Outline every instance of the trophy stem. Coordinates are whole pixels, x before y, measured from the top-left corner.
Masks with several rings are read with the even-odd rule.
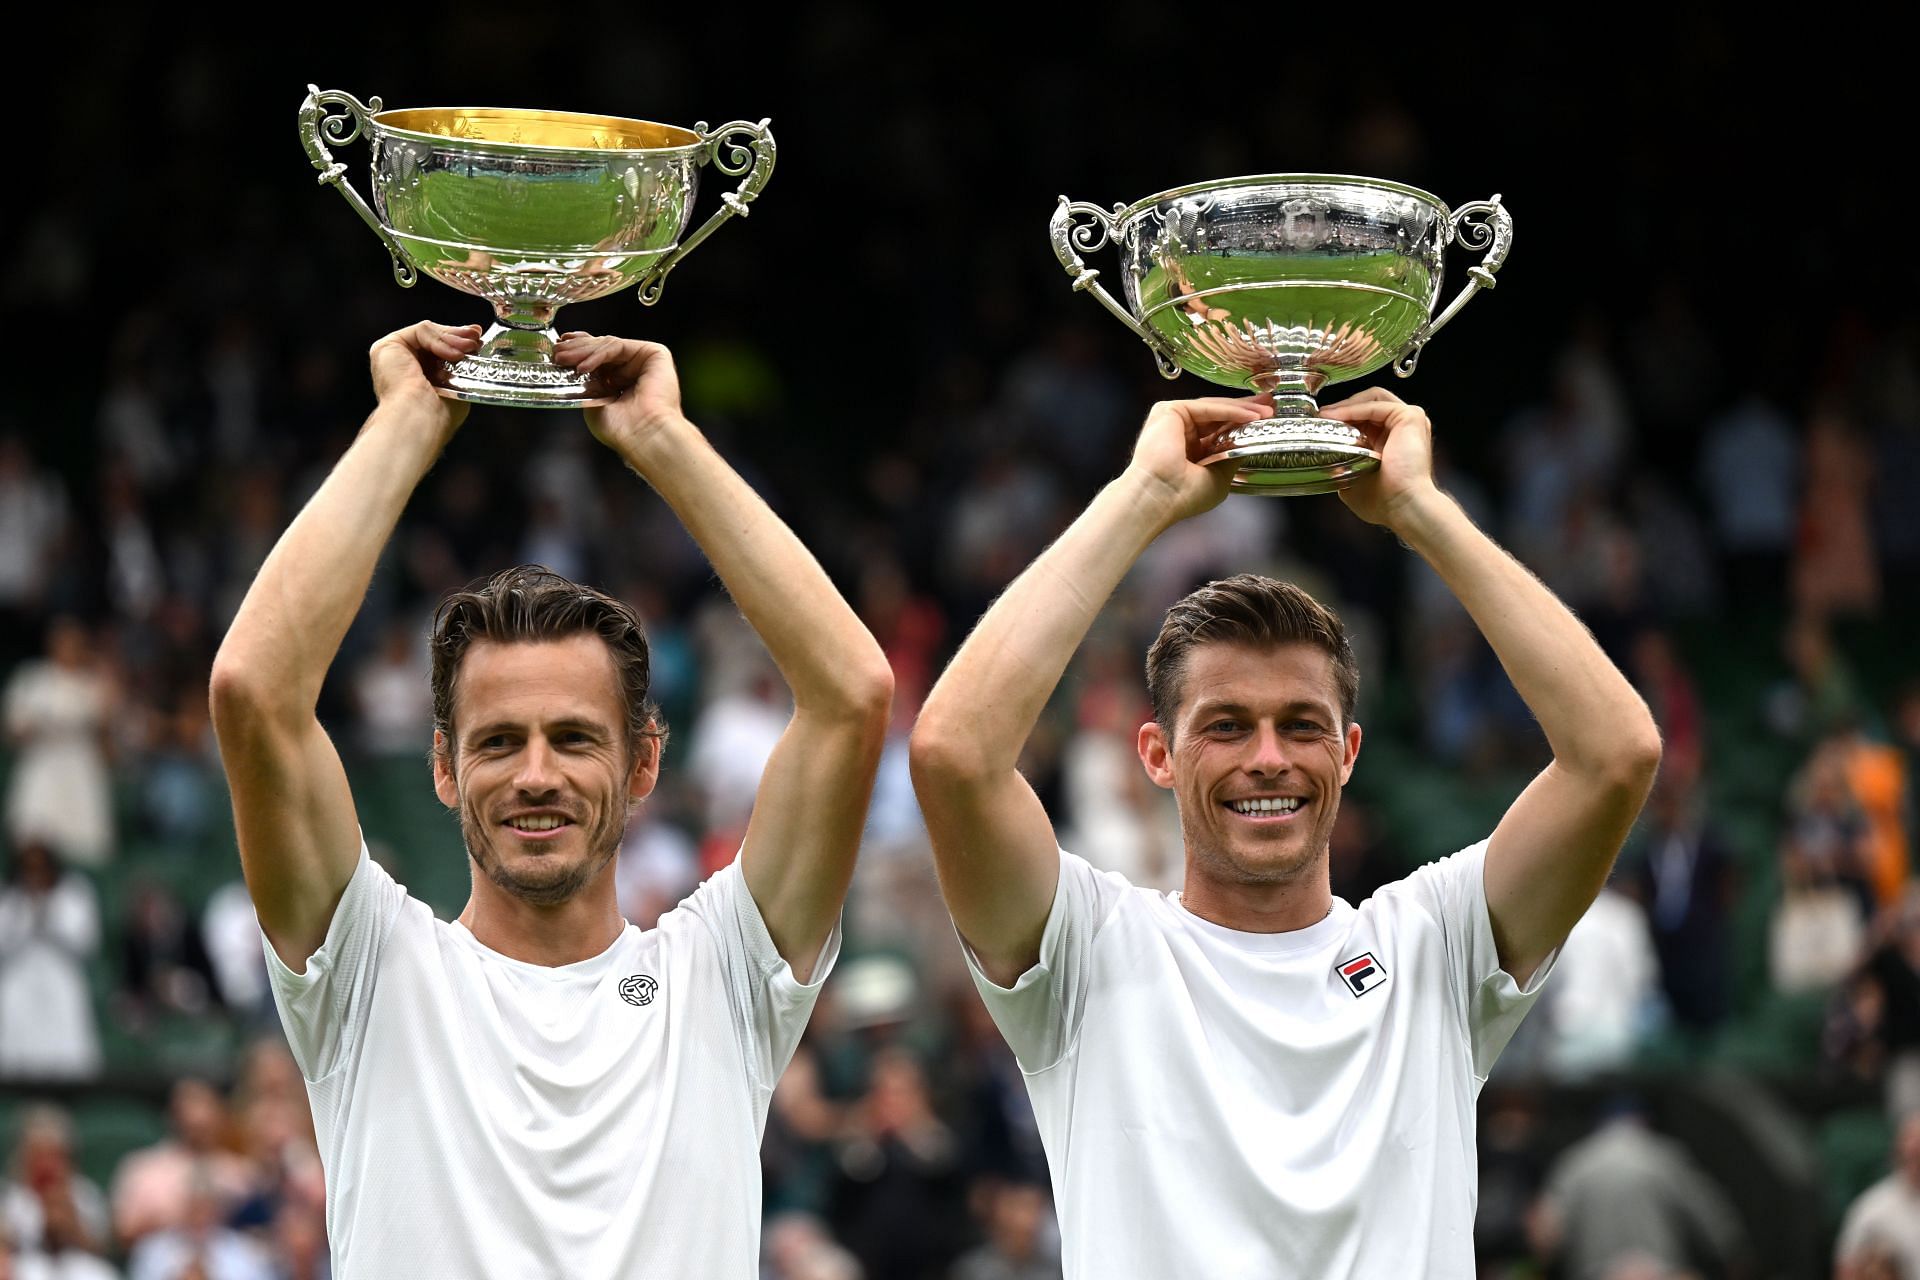
[[[1273,395],[1274,415],[1234,429],[1225,436],[1227,447],[1202,461],[1209,464],[1233,458],[1240,463],[1231,483],[1234,491],[1270,496],[1301,496],[1336,491],[1379,465],[1379,456],[1357,427],[1321,417],[1313,393],[1324,384],[1324,376],[1302,369],[1282,369],[1256,375],[1251,381],[1259,391]]]
[[[531,329],[495,324],[484,335],[479,353],[448,365],[435,387],[442,396],[476,403],[525,408],[566,408],[602,406],[613,402],[611,397],[593,393],[588,379],[553,361],[553,351],[559,335],[551,328]]]

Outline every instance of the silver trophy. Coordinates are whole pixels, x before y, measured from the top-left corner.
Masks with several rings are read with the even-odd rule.
[[[411,288],[420,272],[492,303],[496,318],[477,354],[447,366],[440,393],[461,400],[522,407],[578,407],[609,403],[574,371],[554,363],[555,315],[562,306],[638,285],[642,303],[656,303],[668,272],[729,217],[746,214],[774,169],[775,146],[766,120],[686,128],[638,120],[549,111],[479,108],[382,109],[381,101],[311,87],[300,111],[301,139],[323,185],[333,185],[387,246],[398,283]],[[692,214],[699,168],[708,164],[741,181],[706,222],[683,238]],[[361,198],[327,147],[348,144],[364,130],[369,136],[373,206]]]
[[[1076,290],[1087,291],[1148,344],[1165,378],[1186,370],[1215,383],[1273,393],[1274,415],[1231,431],[1208,463],[1238,459],[1233,488],[1245,492],[1288,496],[1329,492],[1379,465],[1379,454],[1360,429],[1319,417],[1315,397],[1325,385],[1366,375],[1391,362],[1401,378],[1412,374],[1423,346],[1482,288],[1491,288],[1511,246],[1512,218],[1497,196],[1453,210],[1427,192],[1391,182],[1346,176],[1272,175],[1219,180],[1169,190],[1112,210],[1062,197],[1051,221],[1051,241]],[[1487,254],[1468,272],[1469,282],[1438,317],[1432,313],[1442,285],[1444,251],[1454,241]],[[1079,255],[1112,243],[1120,253],[1125,306],[1108,293]]]

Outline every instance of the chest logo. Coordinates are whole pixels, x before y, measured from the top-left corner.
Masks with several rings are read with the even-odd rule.
[[[1387,978],[1384,968],[1370,952],[1339,962],[1336,969],[1342,980],[1356,998],[1383,984]]]
[[[619,986],[619,995],[628,1003],[635,1006],[644,1006],[652,1002],[659,985],[656,979],[648,975],[632,975],[623,979]]]

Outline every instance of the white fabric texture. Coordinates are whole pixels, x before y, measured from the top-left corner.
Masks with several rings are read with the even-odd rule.
[[[1541,988],[1554,956],[1521,988],[1500,968],[1485,904],[1483,842],[1380,889],[1357,909],[1336,897],[1328,917],[1312,927],[1279,934],[1243,934],[1193,916],[1174,895],[1146,892],[1063,851],[1059,884],[1036,964],[1007,989],[995,985],[969,954],[976,984],[1023,1068],[1052,1171],[1069,1280],[1208,1278],[1474,1277],[1472,1230],[1477,1193],[1474,1103],[1486,1075]],[[1339,971],[1371,956],[1375,973],[1357,969],[1358,990]]]
[[[275,999],[309,1090],[327,1178],[328,1226],[336,1273],[356,1278],[677,1276],[747,1280],[756,1275],[761,1202],[758,1150],[772,1089],[796,1045],[840,943],[837,925],[807,984],[799,983],[773,944],[736,859],[648,931],[629,926],[605,952],[556,969],[519,962],[483,947],[462,925],[442,922],[368,858],[364,849],[322,947],[296,975],[265,945]]]

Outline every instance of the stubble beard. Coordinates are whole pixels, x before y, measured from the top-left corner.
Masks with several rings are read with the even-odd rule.
[[[597,878],[618,853],[624,829],[625,809],[610,806],[592,830],[587,833],[587,855],[568,867],[551,858],[534,861],[531,875],[509,867],[496,854],[494,825],[483,822],[463,795],[461,799],[460,817],[463,839],[471,864],[499,888],[533,907],[554,907],[569,901]]]
[[[1339,802],[1339,795],[1336,791],[1328,802],[1333,810],[1307,836],[1304,855],[1273,861],[1252,861],[1232,853],[1214,831],[1182,812],[1182,828],[1187,858],[1217,882],[1252,887],[1287,885],[1306,879],[1328,864],[1330,837]]]

